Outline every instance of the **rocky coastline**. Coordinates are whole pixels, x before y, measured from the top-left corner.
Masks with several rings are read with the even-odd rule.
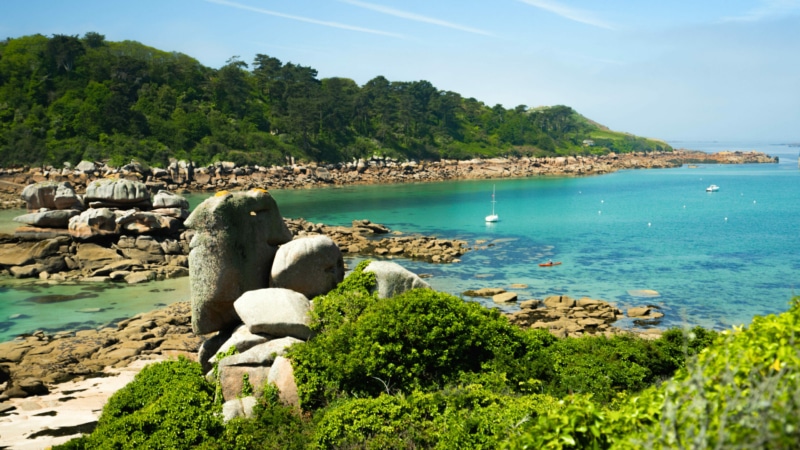
[[[66,394],[54,401],[29,400],[60,391],[59,384],[108,375],[109,368],[120,368],[181,355],[200,361],[213,379],[220,383],[226,419],[250,414],[240,396],[245,378],[258,388],[268,381],[278,386],[283,402],[298,404],[291,363],[283,354],[288,346],[300,344],[314,335],[310,327],[310,299],[330,291],[343,280],[342,248],[329,236],[390,233],[386,227],[363,220],[355,221],[351,228],[329,227],[300,220],[284,220],[267,191],[257,189],[217,195],[206,200],[185,221],[189,251],[188,262],[192,299],[96,329],[50,334],[39,332],[0,344],[0,427],[43,414],[58,415],[58,404],[71,402],[72,397]],[[506,315],[512,323],[524,328],[543,328],[560,337],[596,334],[608,336],[628,332],[613,326],[625,313],[606,301],[585,298],[578,301],[562,295],[521,301],[520,310]],[[362,270],[374,273],[378,284],[373,289],[383,299],[413,288],[431,288],[424,280],[393,262],[375,260]],[[402,236],[387,246],[417,242],[425,249],[441,248],[456,253],[465,244]],[[517,294],[501,289],[486,289],[464,294],[490,297],[497,303],[517,302]],[[62,235],[44,241],[44,248],[70,249]],[[661,314],[646,307],[635,312],[645,320],[657,320]],[[90,423],[65,426],[66,432],[85,432]],[[75,255],[88,252],[82,245],[98,245],[78,242]],[[89,278],[114,279],[91,270]],[[385,238],[371,240],[379,250]],[[389,254],[404,254],[401,250],[388,249]],[[626,316],[634,317],[634,311],[629,309]],[[26,438],[41,435],[31,432]]]
[[[149,168],[134,162],[117,169],[101,163],[84,161],[74,167],[36,167],[0,168],[0,208],[19,208],[25,206],[19,196],[26,185],[47,181],[69,183],[81,194],[95,180],[114,177],[144,182],[153,193],[163,189],[175,192],[207,192],[256,188],[267,189],[295,189],[342,185],[379,184],[477,179],[514,178],[545,176],[584,176],[605,174],[624,169],[638,169],[679,167],[684,164],[722,164],[777,163],[778,159],[760,152],[750,151],[721,152],[712,154],[689,150],[676,150],[669,152],[663,152],[547,157],[514,157],[470,160],[404,161],[376,156],[347,163],[329,164],[294,164],[283,166],[240,166],[232,162],[220,162],[207,166],[197,167],[190,161],[173,161],[167,168]]]

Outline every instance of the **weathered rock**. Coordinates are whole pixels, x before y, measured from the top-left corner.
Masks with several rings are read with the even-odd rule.
[[[412,272],[395,263],[386,261],[372,261],[363,271],[375,273],[377,284],[373,291],[377,291],[380,298],[387,298],[395,296],[412,289],[423,288],[430,288],[430,285]]]
[[[125,282],[129,284],[136,284],[155,280],[156,276],[154,272],[149,270],[142,271],[134,272],[129,274],[124,277]]]
[[[26,214],[13,218],[14,221],[37,227],[50,228],[67,228],[71,218],[80,214],[80,211],[73,209],[68,209],[64,210],[49,210]]]
[[[297,239],[281,246],[277,252],[270,273],[270,287],[291,289],[304,295],[308,298],[327,293],[342,281],[344,277],[344,265],[341,251],[331,238],[321,235],[316,235]]]
[[[84,239],[96,236],[117,234],[117,229],[116,216],[109,208],[91,208],[74,217],[70,218],[68,226],[71,235],[75,237]]]
[[[294,376],[293,367],[290,360],[282,356],[278,356],[272,364],[268,373],[267,382],[275,385],[279,391],[279,399],[282,403],[299,409],[300,405],[298,391]]]
[[[85,173],[89,173],[93,172],[97,169],[96,165],[92,162],[84,160],[82,160],[76,165],[75,170],[81,172]]]
[[[277,356],[283,356],[288,348],[293,345],[299,343],[303,343],[304,341],[296,338],[287,336],[282,338],[272,340],[255,346],[242,353],[232,355],[224,358],[219,361],[219,367],[232,366],[270,366],[274,361]]]
[[[153,196],[153,208],[175,208],[185,210],[189,210],[189,203],[187,199],[179,195],[166,190],[160,190]]]
[[[192,323],[194,331],[199,334],[206,334],[237,323],[239,319],[231,304],[245,292],[268,287],[269,271],[275,256],[276,246],[290,241],[292,237],[283,220],[274,199],[264,190],[252,190],[247,192],[221,193],[206,200],[198,206],[184,224],[196,232],[190,243],[189,265],[192,302]]]
[[[518,297],[516,293],[510,292],[505,292],[492,296],[492,300],[496,303],[511,303],[517,301]]]
[[[282,288],[267,288],[245,292],[233,305],[238,316],[247,327],[251,333],[278,336],[291,336],[306,340],[311,336],[309,311],[310,303],[304,295],[298,292]]]
[[[226,353],[232,348],[236,348],[237,353],[242,353],[256,346],[267,342],[273,338],[270,337],[252,333],[246,325],[240,325],[232,334],[219,348],[216,352],[221,353]],[[216,355],[209,360],[212,362],[216,361]]]
[[[251,418],[255,417],[254,413],[254,409],[257,404],[257,400],[255,396],[248,396],[243,398],[234,398],[224,402],[222,410],[223,422],[227,423],[229,421],[235,418]]]
[[[124,259],[115,250],[106,248],[96,244],[90,243],[81,243],[77,248],[75,257],[82,268],[90,270],[95,270],[104,266],[116,260]]]
[[[9,268],[9,272],[16,278],[29,278],[37,276],[40,273],[44,271],[44,266],[41,264],[30,264],[23,266],[17,266]]]
[[[10,244],[4,244],[0,245],[0,266],[17,266],[26,265],[40,259],[55,255],[58,251],[62,241],[57,238],[33,242],[22,242]]]
[[[647,307],[635,307],[627,309],[627,313],[628,317],[632,318],[636,318],[643,317],[650,315],[651,308]]]
[[[139,204],[150,201],[150,194],[145,184],[141,182],[124,179],[101,179],[90,182],[87,186],[83,201],[87,204],[94,202],[98,202],[123,205],[130,204]]]
[[[26,186],[23,190],[21,196],[26,203],[28,211],[33,211],[45,208],[52,210],[69,209],[80,209],[81,203],[70,183],[66,182],[60,182],[47,181]]]
[[[180,230],[181,224],[179,220],[173,217],[161,215],[146,211],[129,211],[124,214],[116,218],[116,222],[121,232],[126,233],[141,234],[164,233],[174,233]]]
[[[506,290],[502,288],[481,288],[477,290],[470,290],[463,293],[464,295],[474,297],[492,297],[496,295],[501,294],[506,292]]]
[[[562,307],[571,308],[575,305],[575,300],[567,296],[563,295],[557,295],[548,297],[544,301],[544,303],[547,307],[554,308]]]

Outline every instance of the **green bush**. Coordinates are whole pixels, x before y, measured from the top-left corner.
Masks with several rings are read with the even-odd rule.
[[[200,448],[217,450],[238,449],[300,450],[308,448],[313,430],[313,423],[300,416],[292,407],[281,404],[278,398],[278,389],[273,385],[266,385],[254,411],[255,418],[251,419],[237,418],[230,421],[225,425],[225,429],[218,439],[205,442]]]
[[[392,449],[421,448],[451,449],[470,448],[497,448],[519,423],[527,417],[539,415],[556,406],[556,399],[545,395],[518,395],[504,391],[505,381],[496,374],[469,375],[464,381],[434,392],[415,391],[409,395],[381,395],[375,398],[357,398],[340,401],[319,412],[314,442],[318,448],[343,448]]]
[[[535,341],[524,339],[520,330],[512,325],[496,311],[487,309],[475,303],[466,303],[457,297],[427,289],[409,291],[393,298],[376,301],[366,307],[357,319],[343,322],[338,328],[329,329],[304,345],[295,347],[291,352],[302,405],[306,408],[318,408],[341,396],[376,396],[382,393],[393,393],[435,389],[455,380],[464,372],[476,372],[504,366],[501,362],[511,360],[535,353],[535,349],[526,348],[526,344]]]
[[[62,448],[86,449],[103,448],[192,448],[219,435],[223,429],[223,424],[213,404],[214,386],[205,381],[199,364],[181,359],[148,365],[127,385],[114,394],[104,408],[96,430],[91,434]]]
[[[790,311],[776,316],[756,317],[750,327],[726,332],[719,338],[711,340],[712,333],[690,336],[684,347],[695,351],[704,346],[673,379],[656,387],[650,387],[638,393],[622,395],[604,407],[588,395],[577,395],[564,398],[560,409],[553,409],[528,422],[504,444],[508,448],[617,448],[622,449],[661,448],[796,448],[800,438],[800,352],[797,345],[800,328],[800,301],[795,299]],[[671,336],[659,346],[674,346],[677,342],[675,336]]]

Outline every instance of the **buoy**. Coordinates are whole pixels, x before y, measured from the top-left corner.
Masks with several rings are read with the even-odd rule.
[[[649,228],[651,225],[651,224],[649,221],[647,225]]]

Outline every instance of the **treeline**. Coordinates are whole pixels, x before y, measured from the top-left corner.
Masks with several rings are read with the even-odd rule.
[[[134,160],[156,166],[165,166],[171,158],[188,159],[203,164],[223,160],[260,165],[285,164],[288,158],[321,162],[341,162],[376,154],[408,159],[457,159],[503,155],[543,155],[669,150],[665,143],[609,131],[564,106],[506,109],[500,105],[492,107],[454,92],[439,90],[428,81],[396,82],[379,76],[360,86],[348,78],[318,78],[317,70],[258,53],[250,65],[234,56],[220,70],[206,67],[187,55],[154,49],[133,41],[109,42],[100,33],[88,32],[83,37],[62,35],[10,38],[0,42],[0,166],[76,163],[81,160],[108,160],[114,166]]]

